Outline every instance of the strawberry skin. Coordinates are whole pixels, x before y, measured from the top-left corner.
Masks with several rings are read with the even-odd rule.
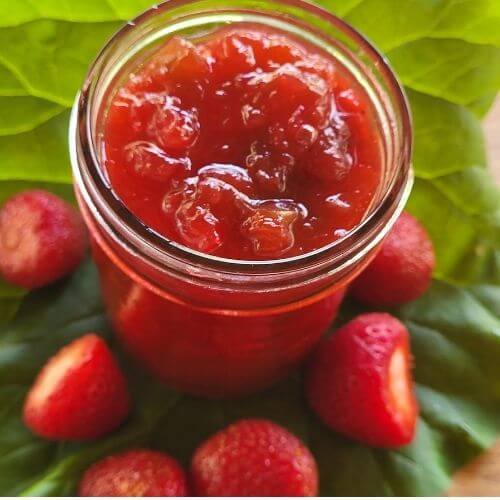
[[[73,207],[53,194],[40,190],[32,190],[15,195],[6,202],[0,211],[0,271],[6,280],[15,285],[29,289],[44,286],[61,278],[75,269],[85,256],[88,244],[86,230],[81,216]]]
[[[383,313],[371,313],[361,315],[345,325],[319,345],[309,364],[306,375],[306,389],[309,403],[322,421],[335,431],[371,446],[393,448],[408,444],[414,436],[418,414],[418,405],[414,395],[411,371],[411,358],[408,332],[403,324],[391,315]]]
[[[289,432],[269,420],[247,419],[233,424],[213,436],[200,446],[193,456],[191,468],[193,486],[198,496],[316,496],[318,491],[318,476],[316,463],[308,448]]]
[[[378,253],[369,265],[351,285],[350,292],[356,299],[363,303],[375,306],[392,306],[405,303],[414,300],[420,296],[428,289],[435,266],[435,256],[432,241],[423,226],[412,216],[408,212],[403,212],[382,245]]]
[[[178,462],[166,454],[155,451],[143,449],[135,449],[107,457],[91,466],[84,474],[79,486],[78,495],[84,497],[174,497],[187,496],[188,490],[185,474]]]
[[[90,440],[105,435],[120,425],[129,413],[130,407],[130,398],[125,380],[111,352],[103,340],[95,334],[90,333],[74,341],[63,348],[45,364],[36,379],[26,398],[23,411],[23,418],[26,426],[39,436],[54,440]]]

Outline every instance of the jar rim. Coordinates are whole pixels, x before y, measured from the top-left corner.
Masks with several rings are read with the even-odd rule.
[[[95,82],[104,61],[114,49],[115,44],[124,34],[146,22],[153,16],[172,9],[198,3],[198,0],[168,0],[147,10],[119,29],[103,48],[91,66],[83,88],[76,98],[70,125],[70,151],[75,179],[78,186],[91,187],[93,192],[90,196],[86,188],[82,194],[87,203],[94,204],[95,196],[100,196],[100,209],[104,208],[109,216],[119,219],[121,223],[125,223],[127,234],[135,237],[149,249],[148,256],[150,260],[164,263],[167,258],[216,271],[255,274],[293,270],[301,266],[335,260],[341,264],[349,250],[359,246],[360,241],[373,237],[374,228],[379,227],[379,234],[370,249],[386,234],[403,208],[410,191],[413,179],[410,160],[412,149],[412,123],[409,105],[402,86],[388,62],[369,41],[348,23],[323,8],[303,0],[277,0],[277,3],[302,10],[322,19],[360,46],[372,60],[394,98],[401,117],[402,134],[399,155],[396,159],[399,163],[391,184],[378,202],[360,222],[344,236],[310,252],[286,258],[266,260],[244,260],[215,256],[197,251],[167,238],[147,226],[129,210],[113,191],[106,179],[99,163],[96,144],[89,117],[89,107],[92,102]],[[85,156],[86,176],[81,170],[77,155],[77,150]],[[231,0],[227,0],[227,8],[235,10]],[[389,220],[385,220],[387,212],[392,209],[393,213]],[[322,38],[333,40],[329,35],[321,33]],[[104,225],[111,229],[112,225],[103,220]]]

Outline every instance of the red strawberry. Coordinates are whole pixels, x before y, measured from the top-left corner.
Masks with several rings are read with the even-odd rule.
[[[87,248],[87,238],[84,223],[78,212],[66,202],[51,193],[39,190],[33,190],[18,194],[9,199],[0,211],[0,271],[9,283],[26,288],[34,288],[46,285],[73,271],[83,259]]]
[[[187,496],[187,481],[183,470],[176,460],[165,454],[149,450],[136,449],[109,456],[91,466],[85,473],[80,483],[78,495],[86,497],[171,497]]]
[[[87,334],[64,347],[46,363],[37,377],[27,396],[24,406],[23,416],[25,424],[36,434],[49,439],[66,440],[85,440],[97,438],[111,431],[120,425],[129,413],[130,401],[126,382],[111,352],[101,338],[94,334]]]
[[[239,421],[216,434],[203,443],[194,454],[191,469],[194,488],[197,495],[202,496],[316,496],[318,491],[318,476],[316,462],[308,449],[293,435],[278,425],[266,420],[251,419]]]
[[[306,374],[306,386],[309,402],[322,421],[335,431],[372,446],[393,448],[407,444],[413,440],[418,413],[418,406],[414,395],[411,371],[411,358],[408,332],[403,324],[391,315],[383,313],[362,314],[345,325],[329,338],[321,343],[311,361]]]
[[[421,224],[408,213],[403,212],[386,239],[383,243],[379,252],[368,266],[354,282],[351,286],[350,291],[355,298],[364,303],[376,306],[388,306],[400,304],[416,299],[426,291],[430,284],[431,278],[435,265],[435,256],[432,242],[428,234]]]

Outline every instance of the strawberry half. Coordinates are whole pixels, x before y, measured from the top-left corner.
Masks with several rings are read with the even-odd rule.
[[[64,347],[46,363],[37,377],[27,396],[23,411],[24,423],[36,434],[45,438],[57,440],[88,440],[102,436],[119,426],[129,413],[130,399],[126,382],[111,352],[102,339],[94,334],[87,334]]]
[[[176,460],[165,454],[160,452],[142,449],[136,449],[109,456],[91,466],[85,473],[80,483],[78,494],[83,497],[175,497],[186,496],[188,492],[187,483],[184,471]]]
[[[418,406],[414,393],[411,371],[412,359],[410,352],[408,331],[400,321],[388,314],[382,313],[362,314],[345,325],[329,338],[321,343],[311,361],[306,374],[307,396],[310,404],[322,421],[335,431],[372,446],[391,448],[408,444],[414,437],[418,413]]]

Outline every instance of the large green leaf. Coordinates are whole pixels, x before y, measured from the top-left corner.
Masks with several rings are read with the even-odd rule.
[[[75,22],[94,22],[118,20],[127,20],[133,17],[139,12],[151,6],[152,2],[148,0],[88,0],[84,2],[53,0],[18,0],[14,3],[10,0],[0,0],[0,26],[13,26],[39,19],[51,19]]]
[[[500,45],[500,32],[498,28],[500,21],[500,4],[495,0],[407,0],[403,2],[399,0],[361,0],[357,2],[351,2],[349,8],[344,13],[344,17],[351,23],[367,35],[383,50],[388,51],[412,41],[426,37],[460,39],[473,43]],[[331,3],[327,0],[322,0],[322,4],[328,7]],[[334,0],[332,7],[338,6],[339,2]]]
[[[432,27],[430,35],[437,37],[448,38],[461,38],[471,43],[500,44],[500,35],[498,28],[500,21],[500,4],[495,0],[440,0],[445,6],[438,17],[428,19]]]
[[[71,176],[67,143],[68,129],[68,119],[69,113],[64,112],[28,132],[9,136],[0,136],[0,181],[17,181],[21,180],[32,181],[41,181],[71,183]]]
[[[90,63],[104,43],[121,23],[96,23],[92,24],[61,22],[42,19],[15,27],[0,29],[0,63],[8,69],[31,95],[53,101],[64,106],[71,106],[75,95],[81,84]]]
[[[13,73],[4,66],[0,64],[0,96],[24,96],[29,95],[28,93],[13,74]]]
[[[424,93],[449,100],[458,104],[466,105],[481,98],[487,93],[496,92],[500,85],[500,47],[488,45],[473,45],[462,40],[452,39],[439,39],[423,38],[401,46],[387,54],[403,83],[408,87]]]
[[[408,90],[414,123],[414,137],[415,145],[413,163],[417,177],[426,178],[432,178],[478,166],[486,167],[486,160],[483,141],[483,137],[480,124],[472,112],[465,108],[415,91]]]
[[[63,108],[55,103],[34,97],[30,96],[0,96],[0,108],[2,112],[0,115],[0,136],[18,134],[32,130],[41,124],[49,120],[62,112]]]
[[[484,206],[498,204],[498,190],[488,183],[492,195],[488,197],[488,191],[481,191],[481,196],[471,200],[471,206],[477,205],[483,196],[481,211],[472,214],[468,208],[467,199],[458,197],[470,187],[470,193],[475,190],[474,184],[485,178],[476,169],[433,181],[417,180],[408,204],[408,209],[422,221],[428,230],[434,242],[437,256],[437,264],[436,275],[444,279],[462,284],[476,282],[500,284],[500,213],[487,210]],[[469,177],[470,186],[464,186],[465,177]]]
[[[415,360],[419,399],[422,412],[417,438],[411,446],[393,452],[371,449],[338,436],[321,424],[309,410],[303,397],[300,373],[265,393],[236,401],[215,401],[184,396],[157,385],[118,352],[129,378],[136,403],[134,413],[124,427],[105,440],[88,444],[53,444],[32,436],[21,424],[20,413],[25,391],[44,360],[61,346],[86,331],[97,331],[113,344],[102,311],[95,269],[87,262],[69,281],[31,295],[23,305],[15,320],[1,331],[0,354],[0,420],[3,431],[0,435],[0,489],[4,494],[47,495],[73,495],[83,469],[100,457],[127,446],[151,446],[171,453],[187,464],[195,447],[210,434],[231,422],[242,417],[265,417],[280,423],[302,438],[311,448],[319,463],[322,495],[434,495],[448,487],[452,470],[491,443],[500,427],[500,368],[497,361],[500,354],[500,319],[491,304],[500,304],[500,290],[497,286],[462,289],[437,281],[423,298],[397,312],[410,329]]]
[[[473,101],[466,106],[470,109],[478,118],[483,118],[488,112],[495,101],[497,96],[497,92],[492,92],[485,95],[479,99]]]
[[[427,36],[454,38],[460,38],[475,43],[500,43],[498,28],[500,21],[500,7],[496,0],[416,0],[401,1],[393,0],[322,0],[325,6],[349,20],[371,36],[382,48],[387,49],[408,41]],[[150,6],[152,2],[148,0],[89,0],[84,2],[53,0],[18,0],[14,3],[9,0],[0,0],[0,26],[14,26],[40,19],[50,19],[74,22],[96,22],[128,19]]]

